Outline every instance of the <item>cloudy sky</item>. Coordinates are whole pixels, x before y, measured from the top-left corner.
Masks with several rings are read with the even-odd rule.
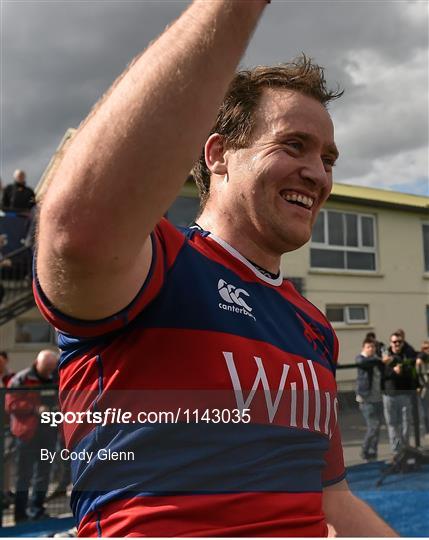
[[[336,181],[429,195],[428,162],[428,28],[429,6],[427,0],[378,0],[299,1],[273,0],[267,8],[241,65],[273,64],[288,60],[303,51],[327,68],[327,79],[332,87],[338,82],[346,91],[344,97],[331,105],[341,157],[335,171]],[[10,181],[14,168],[26,169],[30,185],[35,185],[67,128],[77,126],[97,100],[132,58],[139,52],[177,16],[189,2],[178,0],[75,0],[1,0],[1,134],[0,175],[4,184]]]

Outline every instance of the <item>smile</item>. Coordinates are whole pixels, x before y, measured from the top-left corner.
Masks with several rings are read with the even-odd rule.
[[[290,203],[298,205],[303,207],[307,209],[311,209],[314,203],[314,199],[299,193],[294,192],[290,192],[284,193],[284,191],[281,195],[283,199]]]

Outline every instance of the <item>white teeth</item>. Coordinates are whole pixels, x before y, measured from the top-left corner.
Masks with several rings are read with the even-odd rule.
[[[314,202],[312,198],[305,196],[301,194],[293,193],[287,193],[282,197],[284,198],[288,201],[294,202],[298,202],[302,204],[308,208],[310,208],[313,206]]]

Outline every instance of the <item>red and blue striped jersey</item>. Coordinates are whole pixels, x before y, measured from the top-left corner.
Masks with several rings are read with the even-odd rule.
[[[223,240],[194,228],[179,230],[163,218],[152,235],[153,257],[148,277],[135,299],[122,312],[97,322],[80,321],[60,313],[45,296],[35,277],[34,286],[36,301],[43,315],[56,327],[62,352],[60,364],[60,398],[63,412],[120,410],[132,412],[133,421],[98,424],[79,422],[63,424],[68,448],[91,458],[72,461],[73,482],[72,506],[82,536],[326,536],[327,530],[322,508],[322,488],[342,480],[345,474],[337,419],[338,409],[335,378],[338,343],[334,332],[323,314],[297,292],[288,279],[267,277]],[[105,459],[99,449],[114,455],[134,455],[134,459]],[[147,412],[143,422],[135,420],[142,411]],[[162,413],[172,413],[165,422]]]

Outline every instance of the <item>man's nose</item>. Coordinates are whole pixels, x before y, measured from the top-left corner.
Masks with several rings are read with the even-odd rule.
[[[320,157],[316,156],[312,156],[307,159],[305,164],[301,172],[301,176],[311,182],[311,183],[320,187],[323,186],[327,186],[330,184],[332,175],[325,169],[325,165]]]

